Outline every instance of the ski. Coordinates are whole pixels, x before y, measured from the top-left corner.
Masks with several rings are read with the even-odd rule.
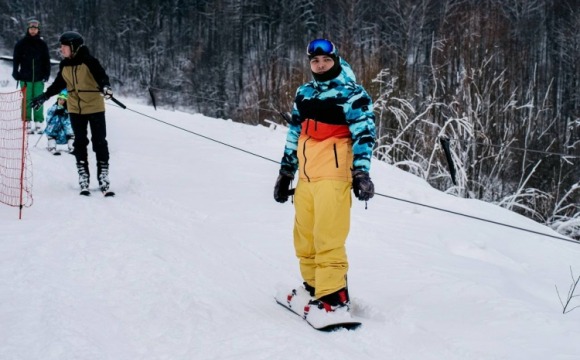
[[[85,189],[86,190],[81,190],[79,194],[79,195],[86,196],[90,196],[91,194],[89,190]]]

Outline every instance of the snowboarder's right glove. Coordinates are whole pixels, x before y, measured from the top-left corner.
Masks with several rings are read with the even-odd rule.
[[[365,171],[356,171],[356,170],[352,172],[353,182],[353,190],[355,195],[359,200],[363,201],[367,201],[374,196],[374,185],[370,178],[369,173]]]
[[[274,200],[280,203],[285,203],[288,199],[290,195],[290,185],[294,177],[293,175],[281,170],[276,182],[274,190]]]
[[[63,107],[59,108],[58,108],[54,110],[54,114],[57,115],[64,115],[65,111],[65,108]]]
[[[42,94],[32,99],[30,102],[31,107],[35,110],[38,110],[44,103],[48,99],[44,92]]]

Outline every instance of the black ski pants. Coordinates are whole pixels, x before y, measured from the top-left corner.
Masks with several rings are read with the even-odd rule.
[[[109,159],[109,155],[108,144],[106,138],[106,129],[105,112],[98,112],[100,113],[86,114],[78,114],[70,113],[71,123],[75,137],[73,145],[74,147],[74,153],[77,163],[80,161],[88,162],[88,154],[87,149],[89,142],[87,135],[88,128],[90,125],[92,148],[96,155],[97,162],[101,162],[108,163]]]

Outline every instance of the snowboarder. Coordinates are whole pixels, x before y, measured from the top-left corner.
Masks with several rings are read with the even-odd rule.
[[[22,88],[26,87],[26,99],[31,99],[42,93],[44,89],[44,82],[48,81],[51,69],[49,52],[47,44],[42,38],[40,34],[40,22],[35,19],[30,19],[28,23],[26,35],[15,44],[13,55],[13,71],[12,75],[15,80],[19,82]],[[40,134],[42,133],[42,127],[41,125],[44,121],[44,110],[42,106],[32,111],[30,104],[25,104],[26,110],[26,123],[29,134],[34,134],[35,130]]]
[[[339,56],[336,46],[327,39],[315,39],[307,46],[307,54],[314,79],[298,87],[294,103],[281,166],[274,190],[274,199],[282,204],[287,201],[292,192],[290,188],[295,172],[299,170],[299,178],[294,195],[295,219],[293,232],[295,252],[299,260],[300,271],[304,281],[303,286],[288,293],[288,303],[295,294],[308,293],[312,299],[304,308],[306,313],[316,311],[327,314],[334,313],[343,317],[349,310],[350,301],[347,284],[348,264],[345,245],[350,226],[351,187],[359,200],[367,201],[374,196],[374,186],[369,176],[370,165],[375,138],[375,127],[372,100],[361,85],[356,84],[355,76],[349,64]]]
[[[38,108],[50,97],[57,94],[64,89],[68,90],[67,109],[69,113],[75,138],[73,143],[79,177],[79,183],[82,195],[90,195],[89,188],[90,177],[87,148],[89,141],[87,134],[87,129],[90,125],[91,139],[97,162],[97,174],[100,190],[106,195],[112,195],[109,191],[110,184],[109,175],[109,151],[106,136],[105,106],[104,99],[110,99],[113,95],[108,76],[98,60],[90,54],[89,49],[85,46],[83,37],[79,33],[72,31],[66,31],[60,37],[60,49],[64,59],[60,62],[59,71],[55,79],[45,92],[32,100],[33,107]]]
[[[51,106],[47,112],[47,126],[44,133],[47,135],[48,143],[47,150],[54,154],[60,154],[55,145],[67,145],[69,153],[72,153],[74,148],[73,146],[74,136],[68,112],[66,108],[67,95],[67,91],[63,90],[57,97],[57,100],[55,104]]]

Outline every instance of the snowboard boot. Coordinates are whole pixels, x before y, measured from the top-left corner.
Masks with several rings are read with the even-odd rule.
[[[100,160],[97,164],[97,169],[98,173],[97,173],[99,184],[100,190],[104,193],[106,193],[109,189],[110,184],[109,175],[109,164],[105,162],[101,161]]]
[[[48,141],[47,150],[52,153],[54,154],[56,151],[56,140],[54,138],[50,137],[49,136]]]
[[[40,123],[36,123],[35,126],[36,124],[36,133],[41,135],[42,133],[43,135],[43,130]]]
[[[315,307],[326,312],[334,312],[338,310],[345,311],[343,310],[350,311],[350,301],[347,287],[325,296],[318,299],[312,300],[309,303],[310,308]]]
[[[302,316],[304,309],[313,298],[313,295],[309,292],[308,288],[313,289],[309,285],[307,289],[307,283],[303,283],[304,286],[299,286],[289,291],[286,289],[279,289],[275,297],[277,302],[294,312],[300,316]]]
[[[84,161],[80,161],[76,163],[77,167],[77,168],[79,176],[79,183],[81,191],[81,195],[88,195],[90,194],[89,190],[90,176],[88,164],[88,162]]]
[[[303,317],[313,327],[320,330],[338,328],[357,328],[361,323],[354,320],[350,312],[348,290],[344,288],[336,292],[311,301],[304,306]]]

